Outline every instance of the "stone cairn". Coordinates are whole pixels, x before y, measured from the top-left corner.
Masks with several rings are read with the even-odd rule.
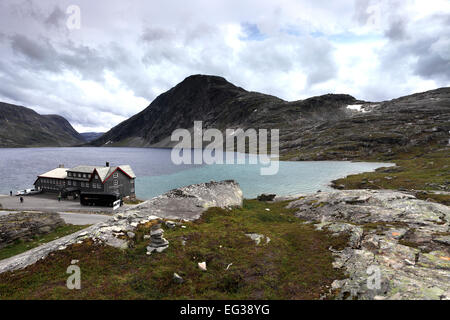
[[[160,224],[156,224],[158,225],[153,226],[150,233],[150,242],[148,246],[147,247],[147,255],[149,255],[154,251],[158,252],[158,253],[162,252],[166,249],[167,249],[169,245],[169,241],[168,241],[164,238],[163,237],[164,230],[162,229]]]

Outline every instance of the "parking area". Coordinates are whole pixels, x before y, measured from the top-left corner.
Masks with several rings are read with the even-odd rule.
[[[80,204],[79,200],[71,200],[63,199],[59,202],[56,194],[39,194],[37,195],[33,195],[23,196],[23,203],[20,202],[20,197],[16,196],[0,196],[0,204],[2,205],[2,209],[11,210],[27,210],[36,211],[59,212],[73,212],[96,213],[111,214],[122,210],[127,206],[125,206],[113,211],[112,207],[105,207],[83,206]]]

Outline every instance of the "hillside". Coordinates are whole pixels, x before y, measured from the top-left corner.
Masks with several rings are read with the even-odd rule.
[[[80,133],[80,134],[83,138],[85,141],[89,142],[99,138],[105,133],[101,132],[83,132],[85,133]]]
[[[113,128],[100,138],[91,143],[96,146],[170,147],[176,144],[170,141],[171,132],[178,128],[192,128],[194,120],[203,121],[203,128],[217,128],[221,130],[228,128],[253,128],[280,129],[280,150],[283,158],[293,160],[312,160],[369,158],[378,155],[388,157],[398,151],[432,143],[446,144],[450,127],[450,88],[443,88],[383,102],[375,103],[360,101],[349,95],[341,94],[330,94],[292,102],[288,102],[273,96],[247,91],[230,83],[223,78],[215,76],[195,75],[189,77],[173,88],[157,97],[146,109]]]
[[[64,146],[69,146],[82,143],[84,140],[80,135],[70,124],[65,118],[57,115],[41,115],[31,109],[24,107],[0,102],[0,147],[48,147],[53,146],[57,147]]]

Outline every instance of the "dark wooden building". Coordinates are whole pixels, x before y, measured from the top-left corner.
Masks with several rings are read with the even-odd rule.
[[[65,168],[61,166],[39,176],[34,184],[36,189],[46,192],[51,192],[64,194],[77,193],[95,193],[114,194],[120,197],[135,196],[135,181],[136,177],[132,169],[129,165],[109,166],[109,162],[104,166],[92,166],[82,165],[72,168]]]

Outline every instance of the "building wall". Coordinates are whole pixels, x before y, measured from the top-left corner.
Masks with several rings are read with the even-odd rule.
[[[123,197],[130,196],[135,196],[135,179],[131,179],[121,171],[117,170],[105,183],[105,192],[117,194]]]
[[[35,184],[35,187],[43,190],[47,192],[59,193],[62,189],[66,187],[66,181],[63,179],[43,178],[38,178]]]
[[[101,181],[101,180],[98,179],[94,177],[92,180],[71,178],[69,176],[67,179],[67,187],[71,187],[80,188],[81,191],[86,192],[104,192],[104,187]]]

